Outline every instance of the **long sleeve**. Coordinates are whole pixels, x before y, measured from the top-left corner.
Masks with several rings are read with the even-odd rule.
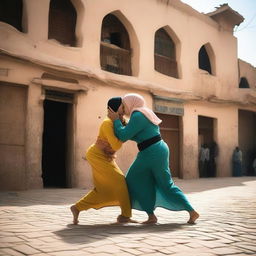
[[[121,141],[115,136],[114,131],[113,125],[112,121],[108,120],[110,121],[103,122],[102,127],[101,126],[104,136],[107,140],[113,150],[116,151],[120,149],[122,145],[122,141]]]
[[[124,142],[132,138],[137,134],[143,130],[146,126],[148,124],[148,120],[146,118],[142,113],[138,112],[134,112],[131,116],[131,117],[127,125],[125,126],[123,126],[120,120],[115,120],[114,122],[114,126],[115,134],[120,140]]]

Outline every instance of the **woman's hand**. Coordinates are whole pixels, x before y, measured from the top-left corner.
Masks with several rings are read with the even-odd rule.
[[[119,113],[119,118],[123,126],[126,126],[127,124],[127,122],[125,118],[124,119],[124,115],[120,115]]]
[[[111,108],[108,108],[108,117],[113,121],[118,120],[119,119],[119,115],[118,112],[114,112]]]
[[[104,140],[99,137],[98,137],[95,144],[98,148],[102,150],[108,159],[110,161],[114,160],[116,158],[115,151],[113,150],[108,142]]]

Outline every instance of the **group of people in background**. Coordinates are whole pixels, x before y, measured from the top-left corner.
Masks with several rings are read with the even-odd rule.
[[[218,155],[218,146],[215,141],[211,143],[207,144],[206,143],[202,145],[199,154],[199,177],[203,178],[210,177],[216,177],[216,159]],[[250,166],[247,167],[248,170],[244,174],[243,167],[243,154],[240,148],[237,146],[234,150],[232,154],[232,176],[235,177],[240,177],[244,175],[248,175],[248,174],[256,176],[256,155],[253,161],[250,161]]]
[[[243,154],[241,149],[237,146],[234,150],[233,152],[232,159],[232,175],[235,177],[239,177],[245,175],[251,175],[256,176],[256,154],[254,154],[254,158],[250,157],[249,159],[249,165],[247,166],[243,166]],[[250,156],[250,154],[248,155]]]

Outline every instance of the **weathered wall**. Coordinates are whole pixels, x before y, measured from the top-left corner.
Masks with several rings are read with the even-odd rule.
[[[0,63],[0,81],[21,84],[26,87],[26,103],[24,146],[24,156],[19,165],[21,169],[25,168],[23,175],[17,187],[37,188],[42,187],[42,169],[41,165],[42,153],[43,112],[44,89],[47,84],[52,88],[60,88],[70,91],[75,94],[75,101],[72,110],[73,125],[70,129],[74,132],[71,143],[69,168],[73,171],[70,175],[70,186],[75,187],[88,187],[92,186],[90,166],[82,158],[86,150],[96,139],[99,126],[106,114],[106,103],[109,98],[131,92],[137,92],[143,95],[146,99],[148,106],[152,107],[152,95],[157,95],[185,100],[184,107],[185,113],[181,120],[182,125],[181,160],[181,170],[183,178],[198,178],[198,115],[216,118],[215,139],[220,148],[217,173],[218,177],[231,175],[230,160],[233,149],[238,143],[238,109],[244,109],[256,112],[255,106],[256,92],[251,89],[241,91],[238,87],[239,77],[246,76],[250,84],[256,85],[255,68],[240,60],[237,65],[237,41],[231,32],[220,28],[218,24],[206,15],[200,14],[187,5],[177,0],[170,1],[168,6],[165,1],[131,0],[72,0],[77,12],[77,20],[76,35],[78,40],[77,47],[71,47],[65,46],[54,40],[48,40],[48,16],[50,0],[42,1],[24,0],[24,10],[23,25],[26,33],[21,33],[10,25],[0,22],[0,49],[3,54],[14,56],[14,58],[1,56]],[[132,50],[132,70],[133,76],[129,77],[103,71],[100,67],[100,40],[102,19],[109,13],[116,15],[128,31]],[[179,79],[163,75],[154,70],[154,34],[161,27],[165,28],[175,43],[179,74]],[[134,142],[126,142],[118,153],[117,163],[125,173],[138,151]],[[208,49],[213,71],[213,76],[198,68],[198,52],[203,44]],[[45,71],[77,80],[77,85],[61,81],[49,81],[40,78]],[[10,138],[9,131],[0,132]],[[12,153],[5,157],[10,163]]]
[[[99,72],[94,69],[100,69],[100,54],[99,50],[102,18],[108,14],[113,12],[124,24],[130,36],[132,52],[132,64],[133,74],[142,80],[149,81],[170,88],[189,91],[193,90],[195,94],[210,95],[226,98],[230,96],[230,88],[237,86],[238,75],[237,68],[237,44],[236,39],[231,33],[224,30],[219,30],[217,23],[210,18],[199,13],[178,1],[174,2],[168,6],[161,1],[133,0],[128,2],[124,0],[119,1],[105,0],[73,1],[78,13],[78,34],[83,36],[80,47],[66,47],[52,40],[47,40],[48,34],[48,12],[49,0],[36,2],[27,0],[26,4],[28,27],[27,34],[21,33],[8,25],[0,23],[1,33],[1,39],[0,47],[12,53],[30,57],[34,59],[39,59],[48,63],[67,66],[82,70],[90,69],[90,72]],[[169,77],[154,71],[154,34],[160,27],[165,27],[176,43],[178,67],[179,67],[180,79]],[[198,68],[198,54],[200,47],[207,43],[211,50],[212,66],[216,76],[211,76]],[[140,12],[146,5],[147,11]]]
[[[0,189],[26,189],[26,180],[27,176],[25,162],[25,135],[26,113],[27,90],[25,86],[13,84],[11,85],[6,83],[0,82]]]

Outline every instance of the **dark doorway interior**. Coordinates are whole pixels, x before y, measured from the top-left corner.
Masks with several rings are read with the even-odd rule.
[[[213,134],[214,128],[213,130],[214,125],[213,121],[215,120],[212,118],[201,116],[199,116],[198,121],[199,135],[201,139],[201,144],[208,144],[212,142],[213,140]]]
[[[67,118],[68,104],[66,103],[44,100],[44,128],[43,139],[42,162],[42,174],[44,187],[67,187],[67,180],[66,155],[67,147],[66,149],[67,133]]]
[[[256,112],[249,111],[243,110],[239,110],[239,116],[238,114],[239,120],[239,146],[242,152],[242,169],[243,175],[249,175],[247,176],[255,175],[253,168],[253,161],[256,157]]]
[[[216,163],[216,159],[218,155],[218,146],[214,140],[214,119],[209,117],[202,116],[198,116],[198,134],[199,142],[198,140],[199,148],[199,176],[202,177],[216,177],[217,168]]]

